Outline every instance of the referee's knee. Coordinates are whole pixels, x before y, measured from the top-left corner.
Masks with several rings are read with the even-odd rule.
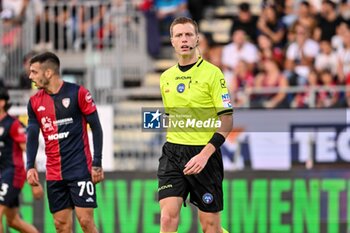
[[[174,229],[172,228],[177,228],[179,221],[179,216],[177,215],[172,215],[168,213],[162,213],[160,221],[161,222],[161,226],[165,228],[169,228]]]

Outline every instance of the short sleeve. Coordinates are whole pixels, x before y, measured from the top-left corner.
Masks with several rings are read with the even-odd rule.
[[[81,86],[80,85],[78,96],[78,101],[81,111],[84,115],[88,115],[96,111],[96,105],[89,91],[83,87]]]
[[[219,115],[226,114],[234,112],[233,111],[231,103],[231,99],[228,91],[224,77],[224,76],[220,70],[218,69],[215,73],[212,82],[211,89],[211,93],[213,101],[217,114]]]
[[[14,141],[18,143],[25,143],[26,141],[25,129],[21,123],[16,119],[11,126],[10,131],[10,135],[13,140]]]

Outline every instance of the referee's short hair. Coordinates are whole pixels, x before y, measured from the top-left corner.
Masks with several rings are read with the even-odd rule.
[[[199,31],[197,22],[192,19],[188,17],[184,17],[183,16],[175,18],[173,22],[171,23],[170,28],[170,36],[173,37],[173,27],[178,24],[182,24],[189,23],[193,25],[194,26],[196,35],[198,35]]]

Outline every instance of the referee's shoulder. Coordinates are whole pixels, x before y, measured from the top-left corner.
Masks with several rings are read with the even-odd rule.
[[[210,70],[214,72],[221,72],[221,69],[217,66],[213,64],[206,60],[203,60],[202,64],[200,64],[204,66],[202,67],[208,70],[208,71]]]
[[[170,67],[164,71],[162,72],[161,77],[163,77],[171,75],[177,67],[176,63],[175,65],[174,65]]]

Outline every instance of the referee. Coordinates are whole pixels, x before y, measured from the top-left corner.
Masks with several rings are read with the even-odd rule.
[[[204,233],[228,233],[221,226],[220,213],[223,209],[223,193],[222,189],[223,173],[223,165],[220,148],[228,134],[232,130],[233,120],[230,99],[223,75],[219,68],[206,61],[200,56],[197,48],[199,39],[197,23],[188,17],[179,17],[174,20],[170,27],[171,42],[178,59],[178,63],[164,72],[160,78],[160,86],[164,107],[170,123],[167,129],[167,141],[163,147],[162,154],[159,160],[158,174],[158,197],[161,209],[160,228],[160,233],[176,233],[178,228],[180,211],[182,205],[190,193],[190,202],[197,207],[199,219]]]

